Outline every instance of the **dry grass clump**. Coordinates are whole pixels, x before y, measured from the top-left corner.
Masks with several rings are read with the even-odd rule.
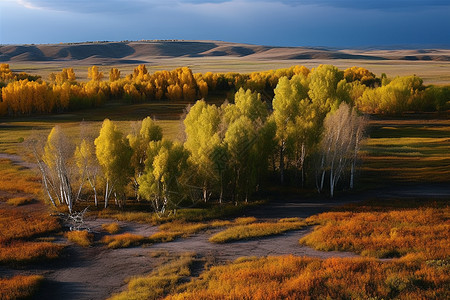
[[[449,294],[448,285],[448,277],[449,267],[433,267],[421,262],[390,261],[385,262],[364,258],[334,258],[323,260],[314,258],[287,256],[242,260],[227,265],[213,267],[201,274],[199,278],[184,286],[182,291],[177,294],[172,294],[164,299],[262,299],[266,300],[277,299],[443,299],[448,299]]]
[[[391,257],[401,257],[408,254],[427,259],[448,258],[450,254],[450,221],[448,217],[450,213],[450,207],[441,208],[422,208],[381,212],[328,212],[310,217],[306,220],[321,224],[310,234],[299,241],[320,250],[329,251],[333,250],[344,251],[353,251],[362,255],[382,258]]]
[[[235,225],[245,225],[253,223],[257,221],[258,220],[254,217],[240,217],[235,219],[234,222]]]
[[[300,229],[306,225],[305,221],[298,219],[282,219],[277,222],[273,222],[253,223],[245,225],[239,225],[231,227],[212,236],[208,241],[215,243],[224,243],[234,241],[279,234],[287,231]]]
[[[106,224],[102,224],[102,229],[103,229],[109,233],[111,234],[115,234],[119,232],[121,228],[120,229],[120,225],[116,222],[112,223]]]
[[[106,244],[108,248],[116,249],[117,248],[124,248],[128,247],[137,246],[147,241],[148,240],[144,237],[145,236],[128,233],[124,233],[122,234],[107,236],[103,237],[101,241],[102,242]]]
[[[94,237],[94,235],[86,230],[82,230],[84,231],[71,231],[67,232],[64,234],[67,239],[83,247],[88,247],[92,245]]]
[[[49,242],[26,242],[19,241],[15,242],[12,242],[5,245],[1,245],[0,252],[0,263],[7,264],[24,264],[29,263],[49,260],[53,259],[58,258],[61,252],[65,247],[64,245],[57,244]]]
[[[0,299],[4,300],[23,299],[30,298],[38,289],[45,277],[38,275],[25,276],[19,275],[9,278],[0,278]]]
[[[98,217],[105,218],[112,218],[120,221],[133,222],[151,224],[155,224],[157,218],[156,214],[148,212],[131,211],[126,211],[118,212],[113,210],[107,209],[99,211],[98,213]]]
[[[159,231],[149,237],[149,241],[154,243],[165,242],[170,242],[178,238],[183,237],[187,237],[190,235],[209,228],[209,225],[204,223],[190,223],[179,221],[175,221],[166,223],[159,226]]]
[[[128,284],[127,290],[121,293],[112,296],[109,300],[149,299],[162,299],[166,294],[175,292],[178,286],[184,278],[191,276],[191,268],[195,259],[192,254],[186,254],[175,258],[158,268],[153,272],[146,276],[143,276],[131,278]]]
[[[33,203],[34,201],[34,199],[29,197],[15,197],[7,200],[7,203],[10,205],[16,206],[20,206]]]

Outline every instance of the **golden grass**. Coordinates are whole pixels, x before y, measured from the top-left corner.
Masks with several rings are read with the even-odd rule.
[[[15,198],[11,198],[6,201],[9,205],[18,206],[20,206],[33,203],[34,201],[34,199],[29,197],[13,197]]]
[[[107,236],[103,237],[101,241],[102,242],[106,244],[108,248],[116,249],[117,248],[124,248],[128,247],[137,246],[147,241],[148,240],[144,237],[145,236],[128,233],[124,233],[122,234]]]
[[[48,214],[35,212],[27,212],[16,209],[8,209],[0,209],[0,244],[5,243],[13,239],[22,239],[31,238],[40,235],[56,231],[62,229],[57,219],[49,216]]]
[[[292,219],[282,219],[277,222],[272,222],[254,223],[243,225],[237,225],[224,230],[212,236],[208,241],[215,243],[223,243],[254,238],[280,234],[287,231],[300,229],[306,226],[306,222],[300,219],[294,218]],[[237,224],[241,224],[238,221]]]
[[[115,234],[119,232],[121,228],[120,229],[120,225],[116,222],[112,223],[106,224],[102,224],[102,229],[106,231],[111,234]]]
[[[313,232],[300,240],[300,242],[319,250],[330,251],[334,250],[355,252],[364,256],[379,257],[393,257],[412,256],[429,259],[448,259],[450,255],[450,207],[432,208],[434,207],[387,211],[357,212],[329,212],[309,217],[307,221],[320,224]]]
[[[287,256],[242,259],[227,265],[213,267],[201,274],[199,278],[184,286],[178,294],[174,293],[165,298],[173,300],[186,299],[259,299],[269,300],[282,299],[430,299],[448,299],[449,294],[448,283],[449,266],[437,267],[421,262],[389,261],[383,262],[372,259],[356,258],[334,258],[322,260],[314,258]]]
[[[65,233],[64,235],[68,240],[73,242],[83,247],[88,247],[92,245],[94,237],[94,235],[86,230],[82,230],[84,231],[70,231]]]
[[[25,170],[21,167],[13,164],[9,159],[0,159],[0,181],[1,183],[0,190],[13,193],[25,193],[37,195],[41,194],[42,187],[39,176],[34,175],[31,171]]]
[[[23,242],[19,241],[17,242],[13,242],[5,245],[1,245],[0,252],[0,263],[7,264],[25,264],[29,263],[49,260],[58,258],[61,252],[65,247],[65,245],[63,245],[47,242]]]
[[[182,279],[191,275],[191,266],[194,260],[194,256],[191,254],[185,254],[172,260],[156,269],[155,271],[146,276],[142,276],[131,278],[128,283],[127,290],[121,293],[112,296],[109,300],[128,300],[132,299],[136,300],[140,299],[144,300],[149,299],[160,299],[167,294],[175,291]]]
[[[33,275],[27,276],[19,275],[9,278],[0,278],[0,299],[5,300],[22,299],[26,299],[31,297],[38,289],[45,277],[38,275]]]

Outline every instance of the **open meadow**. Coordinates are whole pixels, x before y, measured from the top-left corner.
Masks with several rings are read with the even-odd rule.
[[[344,166],[343,177],[351,167],[352,180],[338,180],[333,198],[332,167],[323,167],[326,156],[315,153],[325,143],[317,141],[326,133],[312,133],[310,141],[298,145],[286,137],[286,148],[275,148],[284,136],[273,129],[272,139],[264,140],[258,134],[272,131],[255,118],[233,131],[237,110],[231,105],[220,107],[226,98],[231,99],[228,92],[215,92],[206,97],[199,111],[210,113],[204,123],[187,123],[198,105],[192,100],[157,100],[132,103],[114,99],[98,107],[55,113],[0,117],[0,299],[34,298],[39,299],[450,299],[450,110],[366,114],[364,139],[350,150],[358,158]],[[52,205],[48,197],[52,192],[41,183],[53,184],[52,173],[42,172],[42,168],[51,169],[52,137],[58,127],[79,152],[86,136],[100,137],[107,126],[106,118],[112,120],[123,141],[132,139],[138,125],[147,124],[157,138],[145,141],[146,159],[135,167],[130,149],[137,152],[130,141],[129,156],[124,165],[143,169],[139,175],[123,167],[117,173],[131,172],[123,188],[112,191],[107,209],[108,182],[97,184],[99,203],[90,188],[91,182],[110,176],[105,167],[99,172],[90,157],[101,156],[92,149],[84,170],[76,155],[68,165],[79,190],[75,203]],[[148,73],[188,66],[195,72],[228,72],[247,73],[300,65],[317,69],[319,64],[330,63],[342,70],[356,65],[366,68],[378,78],[384,72],[388,77],[416,75],[423,79],[423,85],[450,85],[450,63],[446,61],[362,60],[274,60],[207,57],[202,59],[180,57],[155,61],[147,65]],[[64,68],[73,67],[79,81],[88,81],[87,68],[82,62],[22,63],[11,64],[11,70],[46,77]],[[260,109],[260,95],[242,92],[241,97],[253,101],[250,107],[277,125],[277,99],[266,110]],[[195,169],[191,166],[207,161],[208,154],[223,150],[228,147],[227,160],[233,162],[232,168],[216,168],[222,161]],[[295,131],[302,123],[296,119],[295,126],[286,127],[285,133],[295,132],[297,138],[314,125],[305,125],[305,131]],[[195,149],[188,137],[199,132],[198,139],[207,136],[205,143]],[[132,74],[135,65],[115,65],[125,74]],[[43,141],[41,157],[35,154],[33,141]],[[308,152],[306,157],[288,147],[304,149],[306,143]],[[351,108],[350,120],[364,120]],[[220,132],[205,133],[213,122]],[[276,149],[262,158],[258,155],[269,147]],[[315,112],[301,115],[314,123]],[[215,143],[217,147],[202,154],[201,150]],[[281,95],[291,94],[275,90],[275,99]],[[228,124],[217,121],[221,113]],[[106,75],[111,66],[100,66]],[[285,159],[278,149],[287,149]],[[345,110],[338,105],[330,111]],[[253,163],[255,167],[250,169],[243,167]],[[114,141],[112,133],[105,140]],[[246,150],[257,154],[245,156]],[[106,161],[116,160],[111,154]],[[239,108],[243,115],[249,110]]]

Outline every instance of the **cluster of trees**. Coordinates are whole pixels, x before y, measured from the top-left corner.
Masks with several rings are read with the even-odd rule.
[[[111,99],[122,99],[130,103],[159,100],[182,100],[192,102],[198,99],[206,99],[209,93],[233,94],[241,88],[248,89],[261,94],[262,99],[270,104],[273,98],[275,89],[280,79],[285,77],[289,79],[299,74],[309,79],[310,70],[303,66],[295,66],[288,68],[247,74],[233,73],[220,74],[208,72],[204,74],[199,73],[193,74],[189,68],[184,67],[169,71],[160,71],[150,74],[144,64],[134,68],[134,72],[123,77],[117,68],[111,68],[108,79],[96,66],[88,68],[88,82],[77,82],[75,73],[72,68],[63,69],[60,73],[51,73],[48,81],[44,81],[38,76],[31,76],[24,73],[16,74],[12,72],[7,64],[1,64],[0,69],[0,84],[1,90],[0,115],[28,115],[38,113],[51,113],[98,106]],[[340,85],[347,90],[351,100],[362,113],[400,113],[406,111],[425,111],[444,110],[449,108],[450,87],[424,86],[422,80],[416,76],[400,77],[390,80],[384,74],[379,78],[365,68],[352,67],[339,72]]]
[[[97,137],[84,135],[75,146],[59,126],[53,128],[45,142],[32,144],[43,178],[44,186],[52,204],[66,204],[70,211],[82,195],[92,194],[96,205],[100,197],[106,207],[112,197],[117,205],[122,206],[127,198],[150,200],[154,205],[155,211],[163,213],[166,209],[191,201],[244,201],[264,183],[269,173],[279,174],[281,183],[288,181],[297,185],[315,185],[318,191],[328,190],[331,196],[338,185],[352,187],[359,147],[364,133],[365,122],[352,105],[350,94],[343,79],[343,73],[335,67],[323,65],[306,74],[300,73],[290,78],[283,76],[275,87],[272,112],[257,92],[241,89],[235,94],[233,103],[225,102],[221,106],[211,105],[201,99],[188,109],[184,121],[185,140],[181,143],[164,139],[161,128],[149,117],[133,125],[128,135],[123,134],[112,121],[105,119]]]

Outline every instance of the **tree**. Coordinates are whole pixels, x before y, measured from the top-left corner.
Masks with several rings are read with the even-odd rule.
[[[176,208],[179,202],[185,198],[185,194],[182,190],[183,186],[180,182],[182,181],[181,177],[188,168],[188,158],[189,154],[180,143],[172,142],[164,139],[159,141],[150,141],[148,149],[148,156],[145,162],[145,168],[142,176],[138,179],[139,185],[139,193],[144,198],[152,201],[155,211],[160,215],[164,214],[168,208]]]
[[[130,146],[132,150],[131,165],[134,170],[133,183],[138,201],[139,199],[139,195],[138,191],[139,187],[138,180],[142,174],[144,170],[145,166],[145,162],[147,158],[147,154],[148,146],[151,141],[157,141],[161,140],[163,136],[161,127],[155,124],[155,122],[149,117],[147,117],[141,121],[134,124],[132,128],[132,132],[127,137]]]
[[[324,124],[324,134],[321,142],[320,179],[320,183],[318,183],[318,190],[321,191],[324,186],[324,179],[327,172],[329,176],[329,180],[330,196],[333,197],[335,188],[337,184],[349,167],[350,169],[350,186],[353,187],[354,170],[358,152],[363,135],[365,123],[364,119],[356,114],[353,108],[342,102],[337,111],[329,113],[325,119]]]
[[[278,140],[279,148],[279,161],[280,179],[281,183],[284,183],[285,158],[289,140],[290,138],[288,129],[294,126],[295,119],[299,113],[299,102],[305,95],[305,88],[295,80],[291,81],[286,77],[281,77],[275,90],[275,95],[272,103],[273,109],[272,117],[276,125],[277,130],[276,132],[276,136]]]
[[[112,82],[116,81],[120,79],[120,74],[121,72],[116,68],[111,68],[109,75],[109,79],[111,83]]]
[[[89,78],[93,81],[101,81],[103,78],[104,77],[103,72],[99,72],[98,68],[97,66],[93,66],[88,69],[88,78]]]
[[[54,126],[48,136],[46,142],[43,147],[36,141],[33,142],[32,147],[42,178],[44,188],[50,200],[53,205],[62,204],[66,205],[70,213],[72,213],[74,204],[80,196],[79,189],[74,186],[76,181],[74,168],[71,160],[73,153],[73,145],[70,140],[63,132],[60,126]]]
[[[202,187],[203,195],[203,200],[207,203],[210,188],[218,183],[219,176],[215,171],[213,157],[213,151],[221,142],[219,126],[221,122],[220,110],[214,105],[208,105],[205,101],[201,100],[191,107],[183,122],[185,126],[186,140],[184,144],[185,148],[191,153],[190,162],[195,166],[197,173],[197,177]]]
[[[78,169],[81,180],[80,190],[81,192],[82,185],[85,180],[87,180],[94,194],[94,203],[97,208],[98,204],[98,194],[97,192],[98,178],[100,174],[100,166],[98,162],[97,158],[95,154],[95,147],[93,139],[87,138],[83,138],[79,146],[76,147],[75,152],[75,159]]]
[[[123,206],[121,200],[117,198],[117,195],[121,195],[123,201],[125,194],[125,187],[128,183],[131,174],[130,161],[132,152],[130,147],[120,131],[117,128],[110,119],[105,119],[102,125],[99,136],[95,139],[94,143],[96,147],[96,155],[99,163],[103,170],[106,182],[105,185],[105,195],[104,199],[106,208],[108,204],[109,197],[113,191],[116,202],[119,206]]]

